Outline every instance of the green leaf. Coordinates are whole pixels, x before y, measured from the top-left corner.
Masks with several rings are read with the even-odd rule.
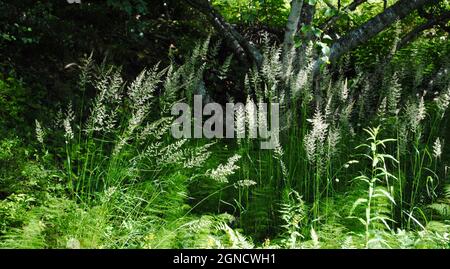
[[[382,189],[377,189],[376,192],[380,192],[387,198],[395,205],[396,204],[394,199],[386,190]]]
[[[324,47],[323,45],[321,50],[323,54],[328,56],[329,54],[330,56],[330,49],[329,47],[325,45]]]
[[[332,37],[327,34],[326,34],[324,35],[323,35],[322,39],[329,40],[334,40],[331,38]]]
[[[332,17],[337,14],[336,10],[331,8],[327,8],[325,11],[324,15],[327,17]]]
[[[306,34],[311,31],[312,27],[311,25],[303,25],[301,29],[301,32],[304,34]]]
[[[315,36],[318,38],[320,38],[321,34],[322,34],[322,30],[321,30],[318,28],[313,27],[311,28],[314,35]]]
[[[350,211],[350,215],[352,215],[355,209],[360,205],[364,203],[366,203],[369,201],[365,198],[360,198],[356,200],[353,205]]]

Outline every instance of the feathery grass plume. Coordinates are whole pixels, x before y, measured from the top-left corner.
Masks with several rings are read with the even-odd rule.
[[[293,79],[291,80],[290,87],[291,95],[293,98],[293,100],[298,100],[296,99],[301,98],[305,100],[304,102],[308,103],[308,102],[312,100],[313,96],[308,86],[307,86],[311,70],[307,67],[308,68],[304,68],[300,69]]]
[[[423,121],[425,119],[427,111],[426,110],[424,98],[425,94],[427,93],[424,93],[424,95],[422,95],[419,101],[417,119],[418,123],[419,122]]]
[[[252,92],[252,87],[250,79],[250,74],[248,73],[246,73],[244,79],[244,92],[248,95],[250,95]]]
[[[439,159],[441,157],[442,153],[442,146],[441,142],[439,138],[437,138],[434,143],[433,146],[433,156],[437,159]]]
[[[311,66],[311,68],[313,67],[314,63],[315,43],[316,42],[310,41],[308,43],[304,45],[304,49],[302,54],[299,55],[299,57],[298,61],[300,66]]]
[[[91,81],[93,72],[92,73],[93,65],[93,53],[92,51],[88,58],[86,58],[82,59],[81,68],[81,73],[80,71],[78,86],[81,91],[85,91],[86,89],[87,83],[88,85]]]
[[[253,102],[252,98],[248,94],[245,109],[245,117],[247,126],[249,133],[248,139],[249,138],[256,138],[258,130],[257,131],[258,125],[258,116],[256,104]]]
[[[408,138],[408,122],[403,120],[399,122],[398,126],[397,137],[398,147],[399,153],[404,154],[407,152]]]
[[[284,56],[281,73],[282,73],[283,79],[285,81],[288,83],[289,83],[291,78],[292,78],[292,74],[294,69],[294,60],[297,59],[296,50],[295,46],[294,48],[293,46]]]
[[[340,130],[337,128],[331,128],[328,134],[327,140],[327,144],[328,148],[327,150],[328,158],[330,158],[336,154],[337,152],[337,146],[339,143],[341,139]]]
[[[311,90],[311,84],[310,86],[312,75],[312,71],[314,67],[314,61],[311,61],[312,57],[310,57],[312,53],[312,45],[310,42],[306,48],[305,55],[302,56],[305,58],[299,60],[301,68],[298,70],[290,80],[289,87],[290,85],[290,89],[289,95],[292,97],[293,101],[297,100],[302,97],[302,103],[306,104],[313,100],[313,94]]]
[[[238,142],[240,142],[240,139],[245,138],[246,122],[246,118],[245,107],[241,105],[239,106],[237,106],[237,108],[235,112],[236,132],[236,138],[238,138]]]
[[[275,135],[279,133],[279,130],[274,129],[274,134],[271,134],[275,137],[272,137],[274,145],[274,158],[278,160],[280,164],[282,175],[284,180],[287,180],[288,178],[288,170],[286,165],[283,159],[284,151],[280,142],[280,140],[279,135]]]
[[[439,96],[434,99],[435,102],[439,110],[441,117],[444,117],[446,111],[450,103],[450,85],[448,85],[446,89],[442,92],[439,95]]]
[[[268,125],[267,118],[267,106],[266,109],[261,101],[257,104],[258,110],[258,127],[261,134],[261,130],[267,130]]]
[[[187,79],[183,78],[183,76],[186,76],[185,71],[185,67],[184,65],[178,68],[175,67],[173,63],[167,68],[166,77],[163,84],[163,92],[159,96],[159,103],[161,110],[161,115],[169,112],[173,103],[175,102],[180,92],[183,88],[188,86],[192,82]],[[190,100],[190,97],[187,99]]]
[[[271,100],[277,95],[276,91],[279,81],[281,74],[282,69],[281,56],[281,48],[274,46],[264,48],[263,61],[261,69],[261,73],[264,79],[265,83],[265,96]]]
[[[67,118],[65,118],[63,123],[65,131],[65,133],[66,143],[67,143],[74,138],[74,134],[72,129],[70,120]]]
[[[314,115],[312,119],[307,120],[312,124],[312,128],[306,135],[304,139],[305,148],[307,153],[308,160],[314,161],[316,155],[320,150],[327,135],[328,128],[329,124],[325,122],[324,117],[321,112],[319,107],[317,107]]]
[[[58,111],[57,109],[53,122],[53,126],[55,129],[59,129],[64,127],[63,123],[65,118],[65,116],[61,107],[58,107]]]
[[[387,108],[388,112],[392,115],[395,115],[396,110],[398,109],[398,105],[400,100],[402,89],[402,87],[399,81],[399,76],[397,72],[395,72],[389,80],[388,82],[387,91]]]
[[[157,64],[149,71],[146,70],[142,71],[134,81],[128,88],[128,92],[127,93],[130,100],[132,111],[131,119],[129,119],[127,128],[121,136],[114,150],[114,154],[118,154],[131,137],[137,128],[141,126],[145,119],[150,109],[150,105],[154,98],[153,93],[161,81],[161,79],[165,71],[158,72],[159,64]]]
[[[229,158],[226,164],[221,164],[216,168],[211,170],[211,169],[207,171],[206,175],[210,177],[216,181],[222,183],[226,183],[228,182],[228,178],[229,176],[234,174],[235,170],[239,169],[239,167],[236,163],[241,157],[240,155],[236,154],[235,155]]]
[[[324,116],[325,118],[328,122],[332,122],[334,121],[333,116],[333,107],[332,107],[334,102],[333,99],[332,87],[332,83],[330,79],[329,85],[327,91],[327,96],[325,110]]]
[[[95,98],[94,103],[88,123],[87,130],[89,132],[96,131],[105,133],[114,132],[115,127],[117,112],[122,99],[121,93],[123,86],[123,80],[120,73],[120,69],[116,70],[115,68],[111,67],[102,72],[96,82],[95,87],[99,92]]]
[[[72,103],[69,103],[69,104],[65,119],[63,121],[63,125],[65,132],[66,143],[67,143],[74,138],[74,133],[72,129],[71,123],[75,120],[75,115],[72,107]]]
[[[264,100],[264,97],[265,98],[263,89],[260,84],[263,80],[262,76],[257,68],[252,68],[249,73],[249,83],[251,90],[252,88],[256,96],[256,99],[257,101]]]
[[[238,188],[247,188],[258,184],[255,181],[246,179],[244,180],[240,180],[235,183],[235,187]]]
[[[115,186],[113,186],[108,188],[103,191],[103,195],[100,197],[102,203],[107,203],[111,201],[115,194],[119,192],[118,188]]]
[[[351,128],[351,123],[350,119],[353,111],[353,109],[355,102],[351,100],[349,100],[347,104],[345,106],[341,111],[339,119],[339,124],[345,128]]]
[[[204,95],[204,89],[202,89],[204,71],[209,67],[208,60],[208,54],[211,38],[210,36],[202,43],[198,43],[195,47],[191,55],[187,60],[186,63],[181,66],[178,71],[177,74],[183,82],[184,95],[187,99],[188,103],[192,102],[192,99],[195,94],[199,94]]]
[[[45,131],[44,130],[42,127],[42,126],[38,120],[35,120],[35,124],[36,126],[35,131],[37,140],[40,144],[44,144]]]
[[[284,154],[284,151],[280,143],[279,137],[278,135],[274,135],[274,155],[276,158],[281,160]],[[277,132],[278,134],[278,130],[274,130],[276,134]]]
[[[392,43],[391,48],[390,54],[393,55],[397,52],[397,50],[399,42],[401,42],[402,30],[402,26],[400,22],[398,21],[396,21],[393,26],[394,30],[394,35],[393,39],[394,39]]]
[[[161,148],[156,148],[156,151],[153,152],[147,151],[152,149],[150,147],[146,152],[146,156],[155,160],[157,165],[171,164],[175,164],[181,162],[183,159],[182,146],[187,143],[187,139],[182,139]],[[159,144],[154,144],[150,146],[158,145]]]
[[[118,154],[123,148],[127,143],[136,129],[136,128],[140,126],[144,120],[146,116],[148,111],[148,107],[144,106],[137,108],[137,111],[134,111],[128,123],[128,126],[118,140],[114,149],[114,155]]]
[[[377,111],[377,115],[381,117],[383,117],[387,109],[387,99],[388,98],[384,97],[381,102]]]
[[[137,136],[137,138],[140,143],[144,143],[147,139],[153,139],[160,140],[170,129],[173,121],[173,117],[161,117],[161,118],[155,121],[146,124],[144,128],[142,130]]]
[[[161,78],[164,72],[159,71],[159,62],[150,70],[143,70],[130,85],[127,92],[129,99],[130,97],[131,106],[134,110],[138,110],[141,106],[147,106],[148,101],[153,97],[153,94],[158,85],[161,81]]]
[[[423,120],[425,119],[426,115],[426,110],[424,101],[424,97],[423,96],[419,99],[418,103],[411,101],[408,102],[406,106],[406,112],[405,112],[409,127],[411,131],[415,133]]]
[[[183,164],[184,169],[185,168],[189,168],[200,167],[208,160],[212,153],[209,149],[211,146],[215,144],[215,142],[211,143],[209,143],[199,147],[197,147],[193,149],[188,150],[186,154],[186,160]]]
[[[424,68],[423,64],[419,64],[419,65],[415,70],[414,79],[414,83],[413,85],[414,89],[418,89],[422,83],[423,82],[424,74]]]
[[[342,86],[339,88],[341,89],[340,93],[340,97],[342,102],[346,102],[349,96],[348,80],[346,77],[345,79],[342,83]]]

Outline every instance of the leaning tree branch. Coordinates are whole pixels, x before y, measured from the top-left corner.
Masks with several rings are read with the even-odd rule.
[[[384,67],[388,65],[394,58],[396,52],[403,48],[405,46],[412,42],[424,31],[432,28],[438,25],[442,28],[443,24],[444,24],[450,20],[450,12],[446,12],[436,17],[431,17],[428,21],[414,28],[405,35],[398,41],[396,43],[393,51],[387,55],[377,69],[376,73],[381,73]]]
[[[209,1],[199,0],[185,0],[186,4],[187,3],[202,13],[207,16],[207,17],[212,24],[216,30],[224,35],[226,41],[241,61],[246,64],[250,63],[255,65],[260,66],[262,62],[262,56],[258,49],[233,28],[211,5]]]
[[[384,11],[359,27],[338,40],[331,46],[331,52],[329,58],[331,62],[336,61],[340,56],[349,51],[366,42],[373,37],[390,26],[395,22],[402,19],[415,10],[424,6],[427,4],[436,3],[443,0],[401,0],[389,7]]]
[[[432,28],[436,26],[438,26],[444,30],[446,30],[445,24],[450,20],[450,12],[445,12],[440,15],[435,17],[431,17],[424,23],[416,27],[405,35],[400,41],[397,45],[397,50],[398,50],[404,47],[413,41],[424,31]]]

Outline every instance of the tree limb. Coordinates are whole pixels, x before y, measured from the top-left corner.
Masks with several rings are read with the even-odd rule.
[[[436,17],[432,17],[426,22],[418,26],[406,34],[397,45],[397,50],[399,50],[413,41],[420,35],[420,33],[424,31],[432,28],[437,25],[441,26],[441,29],[450,19],[450,12],[446,12]]]
[[[234,29],[211,5],[209,1],[199,0],[185,0],[186,4],[187,3],[208,17],[208,18],[216,30],[224,35],[225,39],[230,46],[241,61],[246,64],[251,63],[260,66],[262,62],[262,56],[258,49]]]
[[[383,12],[349,33],[335,42],[332,46],[329,58],[331,62],[337,60],[340,56],[349,51],[364,43],[388,27],[396,21],[402,19],[415,10],[422,7],[427,4],[438,2],[442,0],[401,0],[389,7]]]

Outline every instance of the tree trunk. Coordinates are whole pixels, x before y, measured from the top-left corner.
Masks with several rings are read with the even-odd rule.
[[[285,56],[288,55],[294,46],[294,37],[298,30],[298,26],[300,21],[301,13],[303,5],[303,0],[292,0],[291,3],[291,9],[286,26],[283,45],[283,52]]]
[[[312,25],[316,9],[316,5],[310,5],[307,1],[303,6],[302,10],[299,24],[298,29],[300,29],[304,26],[310,26]],[[307,33],[304,37],[302,41],[302,46],[300,46],[297,50],[297,54],[301,60],[302,61],[303,61],[306,55],[306,50],[310,41],[311,41],[313,37],[313,33]]]

